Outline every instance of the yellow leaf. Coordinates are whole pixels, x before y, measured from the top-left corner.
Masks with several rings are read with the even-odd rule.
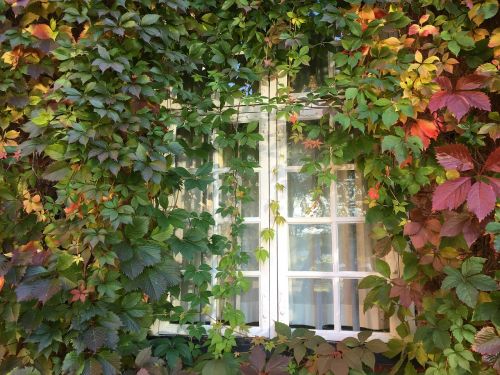
[[[496,28],[493,32],[490,38],[490,40],[488,44],[488,47],[492,48],[499,47],[500,45],[500,28]]]
[[[440,250],[440,254],[443,258],[448,259],[456,259],[458,255],[458,251],[455,248],[451,247],[447,246],[449,247],[444,247],[444,248]]]
[[[5,138],[10,139],[15,139],[19,136],[20,132],[15,130],[11,130],[5,133]]]
[[[474,41],[477,41],[485,39],[489,34],[489,33],[486,29],[480,28],[479,29],[475,29],[474,32],[473,37]]]
[[[417,50],[415,54],[415,61],[419,63],[422,63],[423,59],[422,53],[418,50]]]
[[[478,302],[483,303],[492,302],[492,300],[489,294],[485,292],[481,291],[479,294]]]
[[[469,19],[471,19],[476,25],[480,25],[484,20],[484,18],[478,11],[480,10],[481,4],[476,4],[469,10],[468,15]]]
[[[457,170],[453,169],[451,170],[447,170],[446,173],[446,178],[449,180],[454,180],[460,177],[460,173]]]
[[[423,63],[426,64],[431,64],[437,61],[439,61],[439,57],[435,56],[429,56],[429,57],[425,59]]]

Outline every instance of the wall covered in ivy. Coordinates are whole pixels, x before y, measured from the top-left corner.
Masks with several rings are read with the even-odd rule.
[[[415,374],[418,368],[430,375],[500,372],[500,295],[498,289],[499,212],[495,212],[500,191],[499,100],[500,35],[497,0],[341,1],[311,0],[188,0],[98,1],[0,0],[0,373],[5,374],[266,374],[362,374],[374,367],[374,352],[397,358],[392,373]],[[232,127],[239,103],[254,103],[290,122],[293,140],[319,151],[320,158],[303,166],[304,172],[317,176],[322,185],[332,181],[332,164],[355,163],[370,187],[365,198],[378,258],[397,251],[400,260],[399,277],[393,278],[389,264],[377,260],[378,276],[368,276],[359,286],[369,290],[365,308],[376,306],[400,320],[396,337],[386,344],[368,338],[366,333],[333,346],[307,330],[292,331],[278,323],[274,340],[255,339],[252,352],[234,355],[235,333],[246,331],[244,315],[226,301],[249,288],[239,268],[248,259],[235,240],[242,225],[239,201],[248,200],[248,192],[237,184],[243,174],[250,174],[257,164],[242,157],[244,149],[255,148],[260,138]],[[222,188],[232,193],[219,213],[232,221],[230,238],[214,234],[214,216],[208,212],[191,212],[175,206],[180,191],[205,191],[212,182],[210,155],[215,148],[231,148],[234,156]],[[334,65],[335,75],[317,84],[306,98],[295,99],[287,86],[279,88],[276,97],[263,97],[249,89],[265,79],[287,75],[301,77],[300,70],[311,63],[311,57],[328,50]],[[207,303],[212,297],[224,304],[223,315],[208,333],[200,323],[188,324],[190,336],[148,341],[148,330],[156,319],[191,323],[192,307]],[[313,101],[326,105],[324,127],[299,121],[300,108]],[[192,282],[195,291],[183,307],[174,306],[166,296],[179,296],[181,279]],[[268,241],[283,218],[273,206],[274,223],[261,234]],[[197,158],[204,161],[193,170],[180,167],[175,160]],[[211,289],[211,256],[218,255],[217,286]],[[267,250],[259,249],[258,260],[266,261]],[[183,270],[175,258],[181,255],[184,261]]]

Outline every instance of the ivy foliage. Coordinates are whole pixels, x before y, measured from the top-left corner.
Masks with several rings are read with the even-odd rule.
[[[372,352],[381,352],[379,343],[365,345],[366,337],[334,347],[313,340],[309,347],[290,333],[278,335],[293,342],[266,360],[257,341],[251,358],[234,356],[235,332],[245,332],[244,316],[228,302],[249,287],[239,268],[250,258],[241,250],[237,238],[243,229],[240,206],[251,199],[247,182],[258,163],[249,156],[261,138],[254,125],[236,127],[240,104],[260,104],[262,111],[274,111],[291,123],[292,139],[318,151],[317,159],[306,161],[303,171],[317,176],[320,184],[329,184],[334,177],[330,165],[355,162],[369,185],[367,220],[373,224],[377,257],[398,252],[402,267],[393,270],[382,259],[376,263],[381,276],[369,276],[359,286],[369,290],[365,308],[378,307],[399,318],[398,339],[390,340],[386,354],[400,358],[392,372],[414,373],[417,364],[429,375],[498,372],[499,297],[498,292],[498,211],[494,213],[500,185],[499,120],[498,108],[500,37],[497,0],[342,1],[154,0],[82,1],[0,0],[0,166],[0,373],[93,374],[181,372],[183,366],[199,373],[273,372],[316,373],[364,371],[373,366]],[[221,190],[228,198],[215,210],[232,221],[229,236],[215,235],[213,214],[182,208],[180,192],[205,192],[212,181],[210,156],[214,149],[224,149],[230,155]],[[195,359],[201,347],[191,339],[158,342],[148,350],[147,333],[156,318],[187,324],[191,337],[199,339],[207,333],[197,315],[211,316],[210,298],[219,299],[222,313],[208,333],[206,353]],[[276,98],[261,97],[255,89],[260,81],[285,74],[296,77],[297,84],[311,91],[297,100],[291,87],[280,87]],[[303,78],[302,69],[324,52],[331,54],[335,75],[313,82]],[[300,109],[314,102],[325,108],[325,119],[316,125],[300,121]],[[274,225],[262,231],[266,242],[283,221],[278,203],[272,202]],[[211,288],[211,257],[218,256],[217,285]],[[181,294],[181,281],[192,284],[192,292]],[[266,249],[259,249],[258,260],[266,260]],[[362,357],[362,363],[353,361],[352,352]],[[182,298],[182,306],[171,302]]]

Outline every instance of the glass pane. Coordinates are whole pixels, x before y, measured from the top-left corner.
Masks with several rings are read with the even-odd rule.
[[[259,247],[260,243],[260,231],[259,224],[245,224],[241,231],[240,236],[239,242],[241,247],[241,251],[247,253],[249,259],[247,264],[241,266],[241,270],[248,271],[259,271],[259,264],[256,258],[255,254],[255,250]],[[218,233],[229,238],[230,234],[230,223],[224,223],[219,225]]]
[[[328,51],[322,47],[320,48],[315,48],[311,49],[311,59],[308,66],[303,65],[296,76],[291,79],[291,85],[293,89],[293,92],[307,92],[316,90],[317,88],[325,83],[325,78],[328,77]]]
[[[366,271],[370,272],[374,270],[374,257],[372,251],[372,246],[373,242],[370,236],[369,226],[362,223],[354,223],[350,224],[338,224],[338,239],[340,259],[339,267],[340,271]]]
[[[259,217],[259,204],[260,206],[259,197],[259,189],[260,173],[255,173],[250,176],[243,176],[241,182],[238,186],[240,191],[241,200],[237,200],[241,210],[242,217]],[[231,186],[221,188],[220,197],[220,204],[227,206],[233,204],[235,200],[234,194],[235,190],[232,186],[238,185],[233,183],[233,181],[227,180],[227,178],[234,179],[231,175],[223,174],[220,184],[222,185],[225,177],[226,179],[226,183],[230,184]]]
[[[242,270],[259,270],[259,265],[257,260],[255,256],[255,250],[259,247],[260,243],[260,237],[259,224],[245,224],[242,234],[241,243],[241,249],[249,255],[249,261],[247,265],[242,265]]]
[[[261,174],[257,173],[251,177],[243,177],[242,185],[244,189],[245,193],[245,197],[242,203],[242,217],[259,217],[259,187],[260,175]]]
[[[253,277],[251,278],[247,278],[250,283],[250,289],[244,294],[233,297],[231,302],[234,307],[241,310],[245,315],[246,320],[246,324],[250,326],[259,326],[259,277]]]
[[[331,229],[331,225],[304,225],[289,225],[289,270],[294,271],[333,271]]]
[[[337,208],[337,216],[346,217],[358,217],[364,215],[363,196],[364,194],[362,180],[360,176],[353,170],[347,170],[343,171],[337,171],[337,177],[336,188],[337,200],[336,204]]]
[[[303,164],[303,161],[306,157],[318,160],[320,153],[318,149],[307,149],[302,142],[295,142],[292,136],[291,123],[287,123],[286,129],[287,133],[287,166],[299,166]],[[316,127],[320,127],[319,120],[310,120],[306,121],[301,121],[306,124],[306,128]]]
[[[330,212],[329,192],[326,187],[320,188],[317,187],[316,178],[302,173],[290,172],[287,175],[288,187],[287,191],[288,195],[288,217],[330,217]]]
[[[377,308],[373,308],[364,313],[363,312],[363,302],[368,291],[367,289],[358,290],[358,284],[359,280],[353,279],[343,279],[340,284],[341,318],[341,322],[342,330],[351,330],[355,331],[364,330],[370,330],[388,332],[389,330],[389,322],[388,318],[385,318],[383,312]]]
[[[301,279],[291,278],[289,281],[289,318],[290,326],[295,328],[302,327],[316,329],[332,330],[334,326],[333,301],[333,287],[332,280],[328,279]]]

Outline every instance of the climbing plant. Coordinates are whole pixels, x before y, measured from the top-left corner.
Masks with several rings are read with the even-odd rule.
[[[241,373],[362,373],[373,366],[373,351],[397,358],[391,373],[414,374],[419,367],[430,375],[500,372],[498,264],[498,209],[500,161],[498,108],[500,37],[497,0],[342,1],[154,0],[84,1],[0,0],[0,228],[0,372],[23,374],[90,374],[191,372],[207,374]],[[305,163],[303,172],[316,175],[320,184],[329,184],[333,178],[332,165],[355,163],[367,182],[367,221],[372,223],[377,258],[392,252],[399,254],[399,269],[392,269],[381,258],[376,264],[380,276],[367,276],[358,287],[369,289],[364,308],[376,306],[399,319],[398,335],[385,346],[364,335],[333,347],[308,332],[291,333],[278,324],[275,341],[256,340],[250,355],[234,355],[235,335],[245,333],[244,316],[227,301],[249,287],[239,268],[249,259],[236,240],[243,226],[239,203],[250,200],[248,188],[240,184],[259,164],[243,156],[261,140],[251,129],[234,126],[240,103],[260,104],[262,111],[274,111],[291,124],[292,140],[318,150],[319,158]],[[230,149],[232,157],[220,189],[228,197],[217,212],[231,220],[230,236],[215,235],[213,212],[193,212],[178,207],[179,194],[184,191],[205,191],[212,182],[210,155],[216,149]],[[336,72],[301,100],[291,96],[289,87],[280,87],[276,97],[261,97],[251,88],[267,77],[299,74],[317,53],[329,52]],[[189,337],[148,341],[148,330],[157,318],[188,324]],[[219,299],[223,313],[209,332],[192,318],[201,311],[211,317],[210,299]],[[321,101],[326,120],[314,125],[298,120],[302,106]],[[182,306],[174,306],[171,298],[179,298],[181,280],[195,285]],[[270,240],[282,219],[279,206],[273,204],[274,227],[263,230],[263,239]],[[211,256],[218,256],[217,285],[211,289]],[[200,160],[194,169],[178,166],[181,158]],[[264,261],[269,254],[259,247],[257,259]],[[362,363],[353,362],[352,355],[362,357]]]

